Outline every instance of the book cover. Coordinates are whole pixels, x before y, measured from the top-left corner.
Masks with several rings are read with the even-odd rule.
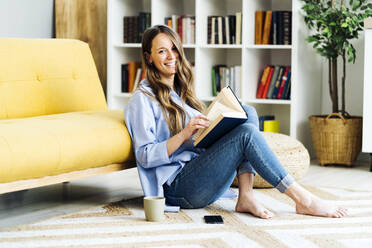
[[[270,70],[270,66],[268,65],[267,65],[264,70],[262,74],[261,78],[258,84],[256,96],[256,98],[262,98],[265,86]]]
[[[211,74],[212,78],[212,94],[213,96],[217,96],[217,87],[216,78],[216,74],[215,67],[212,67],[212,76]]]
[[[282,97],[283,92],[286,82],[287,81],[290,69],[290,66],[286,66],[285,69],[280,85],[280,87],[277,95],[277,99],[281,99]]]
[[[256,11],[255,14],[255,44],[262,44],[262,37],[263,25],[264,11]]]
[[[272,19],[272,11],[266,11],[265,18],[264,26],[263,31],[262,40],[262,44],[269,44],[270,40],[270,34]]]
[[[280,66],[279,72],[277,78],[275,82],[275,86],[271,95],[271,97],[269,94],[269,98],[273,99],[277,99],[277,95],[280,87],[280,83],[281,83],[284,72],[284,66]]]
[[[204,129],[200,129],[193,135],[194,146],[200,148],[206,148],[212,144],[225,134],[234,128],[238,125],[246,121],[247,116],[240,102],[230,87],[224,87],[204,113],[210,121],[210,126]]]
[[[274,67],[274,71],[272,76],[271,79],[269,86],[269,88],[266,95],[264,95],[264,98],[268,98],[267,99],[271,98],[271,96],[275,87],[275,83],[279,73],[280,68],[281,67],[277,65]]]
[[[136,76],[137,69],[140,67],[140,63],[138,62],[133,61],[129,61],[128,64],[128,92],[132,92],[134,88],[134,84]]]
[[[241,44],[242,30],[242,12],[238,12],[236,13],[235,32],[235,38],[236,44]]]
[[[271,31],[272,35],[271,33],[272,38],[271,41],[273,43],[270,43],[275,45],[278,44],[277,41],[277,11],[273,11],[272,16],[272,29]]]
[[[274,67],[272,66],[270,66],[269,74],[268,75],[265,85],[261,98],[265,99],[267,96],[267,95],[269,88],[272,78],[274,71]]]
[[[121,67],[121,92],[128,92],[128,64],[122,64]]]
[[[285,83],[283,91],[281,95],[281,99],[285,99],[285,95],[287,91],[289,84],[291,76],[291,71],[289,71],[286,82]]]

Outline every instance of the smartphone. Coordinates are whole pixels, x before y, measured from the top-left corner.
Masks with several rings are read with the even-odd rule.
[[[207,215],[203,217],[205,218],[204,219],[207,224],[223,224],[224,222],[222,218],[222,216],[218,215]]]

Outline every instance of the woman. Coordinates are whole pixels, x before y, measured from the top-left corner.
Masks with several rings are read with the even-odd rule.
[[[293,179],[285,170],[268,146],[258,129],[258,120],[255,108],[244,106],[248,116],[248,120],[225,135],[207,149],[200,149],[194,148],[191,139],[192,135],[199,129],[208,127],[209,123],[208,118],[201,114],[204,108],[203,104],[195,97],[193,77],[190,65],[186,59],[179,36],[171,29],[166,26],[158,25],[144,31],[142,43],[142,60],[146,70],[146,79],[142,81],[140,85],[127,105],[125,111],[125,121],[133,142],[141,184],[146,196],[165,196],[167,204],[184,208],[202,208],[216,201],[229,187],[237,173],[239,185],[239,194],[236,208],[236,212],[246,212],[261,218],[271,218],[274,214],[255,200],[253,192],[253,182],[256,171],[267,181],[281,192],[286,194],[296,202],[296,213],[329,217],[344,217],[347,213],[347,209],[331,205],[313,195],[298,184]]]

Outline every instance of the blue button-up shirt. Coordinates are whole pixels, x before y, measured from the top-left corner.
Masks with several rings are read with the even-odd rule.
[[[170,136],[169,128],[159,104],[156,100],[137,89],[134,94],[126,106],[124,111],[125,117],[125,122],[132,139],[140,180],[145,196],[164,196],[162,185],[166,182],[169,186],[186,163],[199,155],[202,149],[194,148],[191,140],[183,144],[172,154],[168,156],[166,144]],[[171,91],[172,100],[184,109],[186,114],[186,123],[193,117],[201,113],[184,103],[175,91]],[[147,81],[143,80],[140,85],[143,89],[152,94],[152,91]]]

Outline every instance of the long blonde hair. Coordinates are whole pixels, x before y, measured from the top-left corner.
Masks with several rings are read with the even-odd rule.
[[[175,90],[181,98],[183,103],[185,103],[201,112],[205,109],[204,104],[196,98],[194,87],[194,80],[190,64],[187,60],[178,34],[168,27],[163,25],[156,25],[146,30],[143,35],[142,44],[142,62],[146,72],[146,78],[152,90],[154,95],[151,94],[145,90],[140,88],[141,91],[157,100],[161,107],[169,128],[171,135],[175,135],[184,128],[186,116],[184,109],[173,101],[170,95],[171,89],[168,85],[162,82],[158,69],[150,62],[148,57],[151,53],[152,43],[153,39],[160,33],[166,34],[173,43],[176,48],[178,53],[177,70],[174,80],[174,86]]]

